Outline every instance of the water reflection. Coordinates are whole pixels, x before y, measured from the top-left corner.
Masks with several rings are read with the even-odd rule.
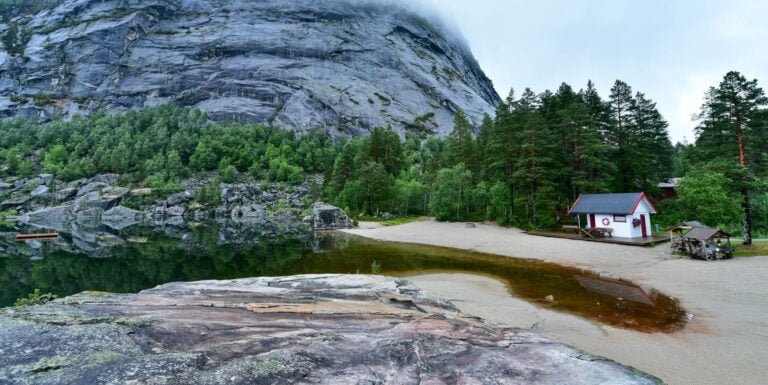
[[[373,241],[338,233],[314,233],[223,223],[216,227],[202,226],[131,227],[121,231],[99,228],[68,232],[54,241],[16,242],[12,234],[0,235],[0,247],[5,255],[0,258],[0,305],[8,305],[36,288],[63,296],[86,290],[117,292],[134,292],[166,282],[317,273],[370,273],[374,261],[382,266],[382,275],[406,276],[429,272],[464,272],[492,276],[505,282],[515,296],[554,310],[563,311],[606,324],[650,332],[672,332],[684,327],[686,315],[675,300],[657,292],[623,281],[607,280],[587,272],[531,260],[509,258],[436,247]]]
[[[639,286],[633,283],[620,280],[602,277],[597,278],[584,276],[577,276],[576,278],[583,287],[588,290],[596,293],[603,294],[620,299],[626,300],[651,306],[656,306],[658,298],[658,292],[650,288]]]

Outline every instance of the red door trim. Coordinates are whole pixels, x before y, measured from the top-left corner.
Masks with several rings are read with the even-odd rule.
[[[642,229],[642,237],[645,238],[648,236],[647,233],[646,222],[646,218],[645,214],[641,214],[640,217]]]
[[[595,228],[596,226],[596,221],[595,214],[590,214],[589,216],[590,228]]]

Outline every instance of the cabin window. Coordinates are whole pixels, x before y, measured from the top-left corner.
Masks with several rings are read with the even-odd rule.
[[[626,215],[614,215],[614,222],[623,222],[623,223],[627,222],[627,220]]]

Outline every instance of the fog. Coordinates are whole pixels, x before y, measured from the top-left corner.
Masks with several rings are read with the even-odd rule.
[[[410,1],[378,0],[399,4],[435,20],[441,20],[441,27],[454,35],[461,35],[502,97],[506,96],[510,88],[520,89],[528,87],[540,92],[546,89],[555,89],[563,81],[579,89],[591,78],[606,99],[615,79],[623,80],[658,103],[658,107],[670,124],[670,131],[673,141],[693,140],[693,129],[697,123],[690,119],[699,110],[705,90],[718,83],[728,70],[738,70],[749,78],[757,78],[763,87],[768,86],[768,51],[765,46],[768,36],[768,0],[725,1],[705,0],[653,0],[645,1],[619,0],[548,0],[539,2],[499,0],[414,0]]]

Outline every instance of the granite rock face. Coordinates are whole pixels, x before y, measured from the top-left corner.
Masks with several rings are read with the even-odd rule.
[[[166,284],[137,294],[79,294],[46,305],[0,310],[0,383],[27,384],[338,384],[615,384],[659,384],[660,380],[603,358],[592,356],[528,332],[503,329],[458,313],[450,303],[431,298],[406,281],[377,276],[351,275],[311,275],[301,276]]]
[[[353,221],[346,215],[342,209],[322,202],[315,202],[312,207],[312,213],[305,220],[312,230],[332,230],[345,229],[354,227]]]
[[[0,34],[6,37],[0,51],[0,116],[47,119],[54,115],[87,113],[98,108],[119,111],[170,102],[204,109],[212,119],[267,123],[300,131],[318,127],[335,136],[365,134],[373,127],[390,125],[401,133],[410,130],[444,135],[452,129],[453,114],[461,108],[478,125],[484,113],[492,114],[500,99],[463,41],[444,28],[392,2],[333,0],[314,2],[298,0],[64,0],[57,7],[32,15],[22,15],[0,21]]]
[[[35,232],[42,229],[59,232],[61,236],[53,242],[56,247],[71,252],[78,252],[105,257],[110,255],[110,246],[131,240],[120,231],[132,226],[151,228],[173,238],[190,239],[197,223],[218,228],[217,244],[245,244],[263,238],[306,238],[311,228],[301,217],[301,213],[310,207],[312,187],[323,184],[322,176],[308,176],[302,184],[285,187],[278,184],[261,182],[223,183],[217,186],[219,199],[214,202],[200,202],[195,200],[203,188],[210,188],[212,176],[193,177],[182,181],[184,191],[137,205],[137,200],[151,196],[152,189],[133,189],[117,186],[119,175],[106,174],[67,183],[51,179],[51,191],[34,197],[27,191],[42,182],[42,178],[14,179],[3,191],[11,195],[0,203],[0,211],[11,210],[16,213],[7,218],[13,225],[13,232]],[[2,243],[4,233],[0,230],[0,257],[5,250],[11,254],[17,249],[15,241]],[[339,209],[340,215],[336,228],[346,228],[349,221]]]

